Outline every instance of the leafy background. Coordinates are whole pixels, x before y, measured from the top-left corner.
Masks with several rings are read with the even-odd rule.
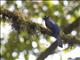
[[[7,0],[6,1],[3,5],[0,5],[0,27],[2,30],[2,25],[7,31],[7,27],[6,29],[5,26],[9,25],[11,28],[9,29],[9,33],[7,35],[7,37],[5,36],[2,37],[1,35],[2,33],[0,35],[1,37],[0,38],[1,43],[0,46],[0,52],[1,50],[0,55],[2,60],[17,60],[19,58],[20,54],[23,55],[22,53],[24,53],[24,58],[25,60],[29,60],[29,58],[30,54],[31,54],[37,58],[38,58],[39,54],[41,54],[41,52],[44,52],[53,42],[54,38],[47,34],[46,34],[44,21],[41,19],[45,16],[50,16],[62,30],[61,36],[63,32],[67,37],[68,35],[68,39],[70,39],[72,40],[69,40],[64,42],[64,48],[61,49],[63,50],[61,50],[57,48],[54,50],[56,50],[54,54],[58,53],[60,51],[66,52],[65,53],[73,50],[78,46],[80,45],[80,1],[74,1],[76,0],[72,1],[44,1],[46,0],[38,1],[36,0],[32,1],[22,0],[24,1],[18,1],[18,3],[16,3],[16,0],[11,0],[13,1]],[[80,56],[78,59],[76,56],[75,60],[80,60]],[[4,33],[4,36],[7,32],[6,30]],[[66,43],[68,46],[65,48]],[[66,39],[63,35],[64,40]],[[3,2],[1,1],[0,1],[1,4]],[[71,24],[73,23],[73,25],[69,25]],[[45,30],[42,32],[40,31]],[[0,31],[3,32],[3,30]],[[62,58],[59,59],[62,60]],[[40,58],[42,57],[41,55]],[[71,59],[73,58],[68,58]],[[21,4],[19,3],[21,2]],[[77,21],[77,25],[76,23]],[[41,29],[42,28],[44,29]],[[73,41],[72,39],[73,38]]]

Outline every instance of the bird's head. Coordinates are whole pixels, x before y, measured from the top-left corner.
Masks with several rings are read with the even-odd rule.
[[[49,16],[45,16],[44,15],[43,20],[45,20],[49,19]]]

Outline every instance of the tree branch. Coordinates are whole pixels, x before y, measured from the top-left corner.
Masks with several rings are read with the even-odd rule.
[[[43,60],[49,55],[55,53],[55,49],[57,48],[57,41],[55,41],[55,42],[51,44],[49,48],[48,48],[43,52],[41,53],[37,59],[38,60]]]
[[[64,33],[68,34],[69,33],[74,29],[78,27],[80,28],[80,17],[76,19],[73,23],[69,24],[66,25],[62,27],[62,28],[64,32]]]

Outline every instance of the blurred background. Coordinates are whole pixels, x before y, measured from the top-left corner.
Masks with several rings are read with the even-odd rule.
[[[61,29],[62,31],[70,40],[66,41],[66,38],[64,37],[63,36],[64,40],[62,41],[65,41],[63,45],[63,48],[57,46],[54,53],[53,54],[49,54],[44,60],[80,60],[80,1],[72,0],[74,1],[67,1],[69,0],[63,1],[55,1],[35,0],[29,0],[31,1],[25,0],[20,0],[22,1],[16,0],[1,0],[0,3],[0,34],[0,59],[3,60],[36,60],[41,53],[42,52],[44,52],[55,40],[55,38],[49,35],[41,33],[40,27],[44,27],[42,28],[46,29],[45,23],[42,18],[45,16],[50,16],[56,23]],[[71,39],[72,38],[74,39]]]

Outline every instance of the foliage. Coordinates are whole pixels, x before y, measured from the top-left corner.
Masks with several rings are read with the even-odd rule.
[[[43,55],[50,55],[45,53],[50,50],[48,50],[47,46],[46,48],[46,43],[43,44],[41,43],[40,42],[41,37],[43,37],[43,41],[44,39],[47,43],[52,44],[56,44],[50,41],[52,40],[50,39],[51,35],[48,30],[44,27],[43,26],[42,24],[33,22],[33,18],[35,21],[38,21],[39,18],[41,18],[46,15],[47,16],[49,16],[60,26],[61,30],[61,38],[64,39],[64,44],[68,43],[69,45],[69,47],[64,50],[67,51],[68,51],[68,48],[73,47],[75,47],[80,44],[80,13],[76,13],[79,12],[80,12],[80,1],[68,1],[68,5],[64,4],[64,1],[59,1],[59,3],[57,4],[54,3],[57,1],[26,1],[28,0],[22,1],[22,6],[19,6],[16,2],[15,0],[12,1],[6,0],[6,3],[4,5],[0,5],[0,22],[5,24],[7,22],[8,24],[11,23],[12,29],[13,30],[9,33],[7,41],[4,45],[3,44],[2,42],[0,46],[2,50],[0,54],[2,58],[6,59],[7,60],[14,60],[18,58],[20,53],[20,52],[24,52],[25,50],[25,55],[24,55],[26,60],[28,60],[30,52],[36,56],[38,56],[41,51]],[[78,32],[76,36],[71,35],[71,31],[73,30],[77,30],[75,31]],[[12,11],[10,11],[10,7],[13,5],[14,6],[14,10]],[[13,56],[14,51],[15,52],[18,54],[15,56]],[[32,44],[36,44],[38,46],[33,46]],[[44,59],[44,57],[42,57],[42,55],[39,56],[43,58],[41,59]],[[36,50],[35,49],[39,51],[37,52],[33,51]],[[5,40],[3,38],[3,40],[0,38],[1,41]],[[3,46],[5,49],[6,50],[3,50]],[[55,48],[58,46],[52,46],[55,47]],[[50,48],[54,49],[52,47]],[[54,50],[53,52],[51,54],[53,54]],[[34,19],[35,17],[36,19]],[[47,53],[50,53],[48,52],[47,52]],[[73,26],[75,27],[72,27]]]

